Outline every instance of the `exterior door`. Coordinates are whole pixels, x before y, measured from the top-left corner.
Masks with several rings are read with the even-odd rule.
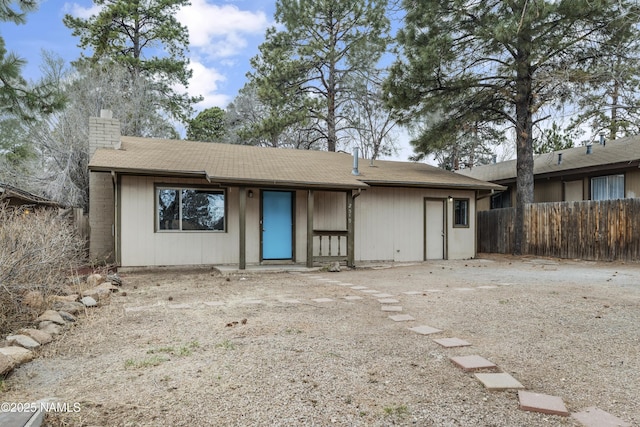
[[[284,191],[262,191],[262,212],[261,251],[263,260],[286,260],[293,259],[293,193]]]
[[[445,201],[441,200],[425,200],[425,260],[440,260],[445,259],[446,226],[445,217]]]

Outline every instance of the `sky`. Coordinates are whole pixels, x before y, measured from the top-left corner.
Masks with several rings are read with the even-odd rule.
[[[195,106],[197,110],[216,106],[224,109],[246,83],[246,74],[250,69],[250,59],[258,53],[258,46],[263,42],[266,29],[274,24],[275,0],[191,0],[191,5],[181,10],[176,17],[189,31],[190,47],[190,60],[194,75],[187,91],[192,95],[202,95],[205,100]],[[86,18],[98,12],[91,0],[40,0],[40,8],[26,15],[26,24],[18,25],[0,21],[0,34],[4,39],[8,51],[16,53],[28,63],[23,69],[23,76],[29,80],[36,80],[40,77],[41,51],[50,51],[70,62],[78,58],[82,51],[77,46],[79,39],[71,35],[71,30],[64,26],[62,20],[65,14]],[[400,142],[401,151],[393,159],[406,160],[412,151],[406,143]]]

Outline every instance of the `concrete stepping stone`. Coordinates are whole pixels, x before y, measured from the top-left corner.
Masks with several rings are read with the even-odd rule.
[[[225,305],[225,303],[221,301],[205,301],[207,302],[203,302],[203,304],[210,307],[223,306]]]
[[[184,304],[170,304],[169,303],[168,308],[173,309],[191,309],[192,307],[192,305],[187,303],[182,303]]]
[[[382,304],[396,304],[400,302],[399,300],[392,298],[381,298],[377,300]]]
[[[347,287],[351,287],[355,285],[351,283],[345,283],[341,282],[336,284],[339,286]]]
[[[433,341],[442,346],[446,348],[461,347],[468,346],[472,345],[470,343],[464,340],[458,338],[452,337],[454,338],[447,338],[433,339]]]
[[[350,301],[361,300],[364,298],[360,296],[355,296],[349,295],[351,296],[345,296],[344,299]]]
[[[577,420],[585,427],[631,427],[632,425],[596,407],[590,407],[578,412],[571,414],[571,417]]]
[[[256,305],[265,303],[262,300],[258,299],[251,299],[249,300],[245,300],[241,303],[245,304],[250,305]]]
[[[479,286],[476,288],[481,289],[495,289],[498,287],[496,286],[487,285],[485,286]]]
[[[423,335],[427,335],[442,332],[442,330],[430,327],[431,326],[422,325],[424,326],[420,326],[409,328],[408,329],[419,334]]]
[[[371,293],[371,294],[375,293],[379,293],[379,291],[370,289],[363,289],[365,290],[360,290],[364,293]]]
[[[474,288],[469,288],[462,287],[458,288],[454,288],[454,290],[464,292],[477,290]]]
[[[351,289],[358,290],[362,290],[369,289],[365,286],[351,286]]]
[[[280,302],[290,304],[299,304],[301,301],[297,299],[288,298],[284,298],[279,300]]]
[[[424,293],[421,291],[405,291],[407,292],[402,292],[403,294],[408,295],[420,295]]]
[[[475,377],[484,385],[486,389],[498,391],[498,390],[517,389],[524,389],[524,386],[509,374],[507,373],[474,373]]]
[[[386,293],[380,293],[376,294],[372,294],[373,297],[378,298],[384,298],[393,297],[394,295]]]
[[[519,408],[526,411],[537,412],[553,415],[565,416],[569,416],[569,412],[566,407],[561,397],[520,390],[518,392],[519,404]]]
[[[382,305],[380,309],[384,312],[400,312],[403,310],[401,306],[386,305]]]
[[[429,290],[425,290],[425,292],[430,293],[435,293],[442,292],[442,290],[438,289],[427,289]]]
[[[492,369],[497,367],[494,363],[478,355],[471,355],[467,356],[462,356],[450,357],[451,361],[460,368],[467,372],[469,372],[484,369]]]
[[[317,303],[325,303],[334,301],[333,299],[329,298],[316,298],[311,300]]]
[[[388,317],[395,322],[412,321],[416,319],[410,315],[406,314],[402,314],[398,315],[392,315]]]

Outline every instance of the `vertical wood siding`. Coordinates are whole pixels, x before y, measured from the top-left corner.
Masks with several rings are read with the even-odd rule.
[[[640,198],[629,199],[528,204],[525,209],[525,231],[523,253],[531,255],[575,259],[611,261],[615,260],[640,261]],[[478,251],[489,253],[513,253],[513,229],[515,208],[478,212]]]

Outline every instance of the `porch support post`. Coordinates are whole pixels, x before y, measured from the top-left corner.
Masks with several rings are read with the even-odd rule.
[[[347,191],[346,193],[347,221],[347,267],[355,267],[355,261],[354,263],[355,256],[354,254],[355,250],[355,233],[354,229],[355,215],[354,211],[355,207],[354,198],[351,191]]]
[[[307,205],[307,228],[306,265],[308,268],[312,268],[314,264],[313,261],[313,234],[314,214],[313,216],[314,208],[314,190],[308,190]]]
[[[246,269],[246,198],[246,187],[239,187],[239,269],[242,270]]]

